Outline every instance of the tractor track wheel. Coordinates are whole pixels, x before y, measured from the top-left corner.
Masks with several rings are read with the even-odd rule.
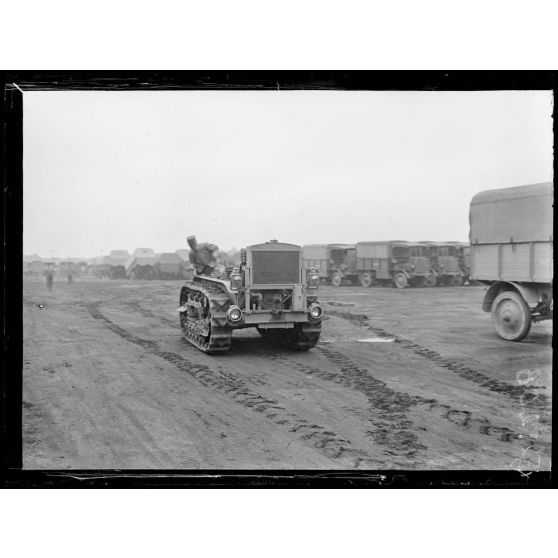
[[[207,311],[203,317],[198,310],[195,315],[191,315],[189,310],[180,313],[180,324],[186,340],[203,352],[210,354],[229,352],[232,340],[232,330],[227,324],[226,313],[230,305],[230,301],[225,293],[220,289],[212,285],[203,285],[193,284],[182,288],[179,301],[182,307],[192,295],[200,301],[204,301]]]
[[[532,320],[530,309],[520,294],[515,291],[507,290],[500,293],[493,301],[491,311],[493,323],[497,334],[503,339],[516,342],[522,340],[530,331]]]

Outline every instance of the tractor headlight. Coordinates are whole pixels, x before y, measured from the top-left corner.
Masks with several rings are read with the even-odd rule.
[[[232,322],[237,322],[241,320],[242,318],[242,312],[241,310],[238,306],[234,305],[228,309],[227,314],[228,319]]]
[[[317,319],[321,318],[323,314],[323,310],[319,304],[313,303],[310,307],[310,314],[313,319]]]
[[[319,276],[318,272],[316,268],[311,268],[307,274],[307,284],[308,288],[312,288],[313,289],[318,288],[320,279]]]

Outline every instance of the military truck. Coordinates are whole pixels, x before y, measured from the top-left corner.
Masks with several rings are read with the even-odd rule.
[[[356,252],[356,269],[360,284],[364,287],[368,287],[374,283],[387,285],[391,284],[395,287],[401,289],[412,286],[423,286],[434,287],[437,282],[437,274],[432,268],[427,252],[428,248],[426,244],[414,243],[403,241],[368,241],[355,244]]]
[[[235,329],[255,327],[264,338],[295,350],[304,351],[315,346],[320,336],[323,311],[316,296],[316,290],[319,285],[319,276],[316,269],[307,270],[302,267],[301,246],[273,241],[250,246],[242,251],[240,266],[232,270],[229,277],[221,279],[213,276],[196,273],[190,281],[186,281],[180,292],[179,302],[180,322],[185,338],[201,351],[211,354],[227,352],[231,348],[232,334]]]
[[[111,274],[111,269],[109,256],[98,256],[91,259],[90,266],[94,277],[100,279],[106,278],[110,278]]]
[[[155,270],[156,254],[151,248],[137,248],[134,252],[125,262],[126,277],[133,280],[138,279],[154,279],[155,275]]]
[[[529,333],[532,323],[553,318],[553,219],[552,210],[553,202],[552,183],[535,184],[480,192],[473,197],[470,208],[471,278],[489,287],[482,303],[483,310],[491,313],[495,330],[501,338],[511,341],[520,341]]]
[[[44,274],[45,266],[44,262],[41,260],[34,260],[29,263],[28,272],[29,276],[40,276]]]
[[[464,251],[468,244],[460,242],[450,241],[448,242],[424,242],[428,247],[428,252],[431,266],[437,276],[437,281],[438,285],[453,286],[462,286],[469,277],[469,271],[465,262],[465,255]]]
[[[184,272],[185,266],[183,261],[177,253],[161,253],[156,258],[154,268],[155,278],[163,280],[184,279]]]
[[[107,261],[109,266],[109,274],[111,279],[121,279],[126,277],[126,273],[125,266],[126,262],[129,257],[129,252],[126,250],[112,250],[109,256]]]
[[[89,267],[88,262],[84,260],[81,260],[77,262],[77,273],[80,275],[88,275],[89,273]]]
[[[355,283],[358,283],[358,274],[356,271],[356,257],[354,245],[340,244],[311,244],[302,246],[303,267],[308,270],[316,268],[321,281],[326,282],[336,287],[341,285],[345,279]]]

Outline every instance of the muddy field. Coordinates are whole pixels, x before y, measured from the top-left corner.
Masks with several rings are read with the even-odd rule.
[[[296,469],[550,469],[551,442],[551,322],[534,325],[530,336],[520,344],[501,341],[494,332],[488,315],[481,311],[482,287],[471,287],[397,290],[388,288],[322,287],[318,293],[326,313],[320,345],[306,353],[291,352],[265,342],[254,329],[235,332],[230,355],[206,356],[188,344],[180,333],[177,310],[180,282],[87,281],[79,278],[72,286],[57,281],[51,294],[42,279],[24,279],[23,462],[26,469],[60,468]]]

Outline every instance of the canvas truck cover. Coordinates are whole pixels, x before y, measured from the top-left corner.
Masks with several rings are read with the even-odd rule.
[[[180,272],[183,262],[179,255],[175,253],[162,253],[157,256],[156,260],[156,264],[160,271],[164,272],[173,273]]]
[[[156,261],[156,255],[144,256],[136,256],[132,255],[125,263],[125,268],[127,273],[133,269],[138,266],[143,266],[154,265]]]
[[[174,264],[180,264],[182,260],[181,259],[178,254],[174,253],[162,253],[157,256],[157,263]]]
[[[112,250],[110,253],[110,257],[115,258],[124,258],[124,260],[128,258],[130,254],[127,250]]]
[[[125,264],[128,258],[128,256],[115,256],[111,254],[112,255],[107,257],[107,263],[112,266],[125,266]]]
[[[132,263],[132,267],[139,266],[154,265],[156,261],[156,256],[152,255],[154,256],[135,256]]]
[[[99,256],[91,258],[90,263],[91,265],[96,266],[100,266],[109,265],[110,260],[110,256]]]
[[[155,256],[155,253],[153,249],[149,248],[136,248],[138,249],[134,250],[133,256]]]
[[[387,241],[385,242],[358,242],[356,245],[356,257],[359,259],[385,259],[389,257],[389,248],[391,243]]]
[[[483,191],[473,197],[470,208],[470,241],[471,245],[482,244],[496,244],[545,241],[552,240],[553,217],[552,213],[553,199],[552,182],[500,189]]]
[[[306,245],[302,247],[302,256],[304,260],[329,260],[328,251],[328,246],[324,244],[316,244],[314,245]]]

